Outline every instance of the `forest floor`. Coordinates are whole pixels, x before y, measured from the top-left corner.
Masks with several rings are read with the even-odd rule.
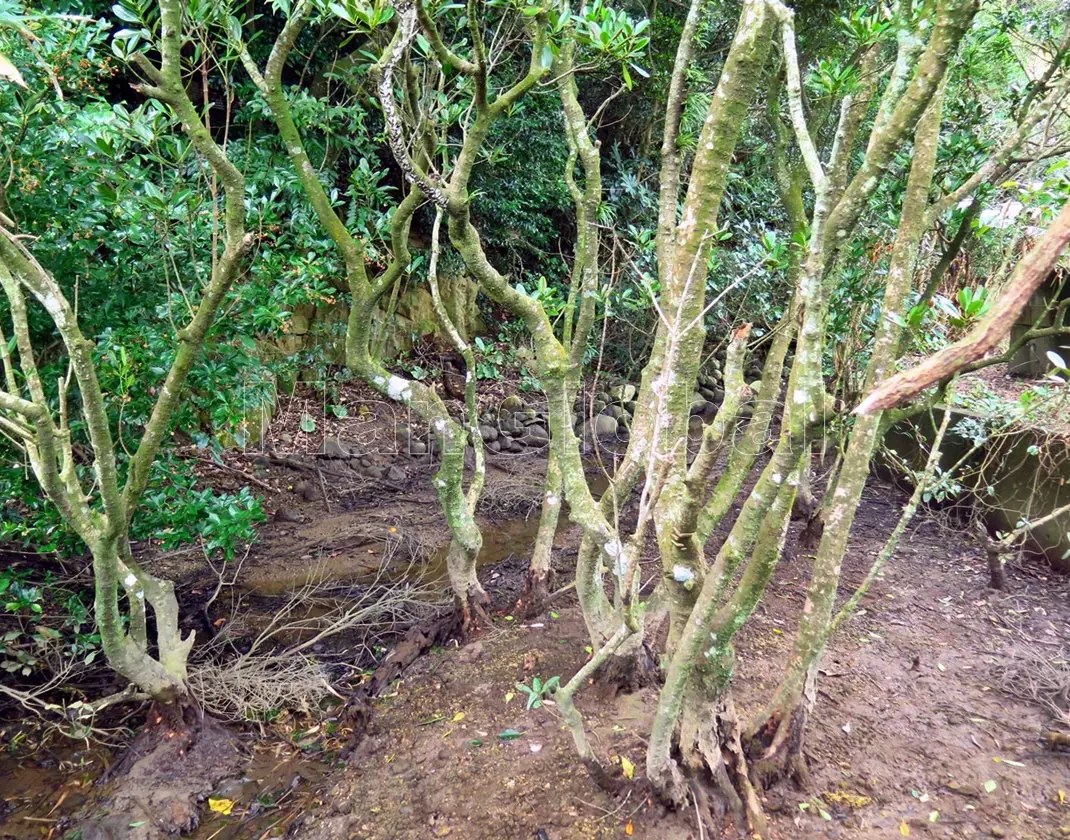
[[[529,622],[511,616],[536,528],[543,456],[535,451],[492,457],[482,521],[487,536],[479,575],[495,603],[494,624],[466,646],[438,645],[414,662],[376,702],[366,727],[328,710],[282,716],[244,733],[245,769],[206,781],[213,797],[233,804],[226,815],[202,802],[198,840],[287,836],[306,838],[516,840],[626,837],[703,840],[692,812],[668,813],[652,800],[642,778],[645,736],[656,702],[655,688],[606,698],[593,686],[578,697],[595,749],[605,762],[634,764],[635,776],[616,797],[595,786],[576,757],[570,737],[553,705],[527,711],[515,683],[571,674],[585,662],[588,639],[573,592],[561,591],[547,614]],[[807,790],[773,789],[765,799],[775,838],[1002,837],[1036,840],[1070,836],[1070,753],[1049,750],[1043,741],[1053,719],[1035,679],[1046,666],[1070,661],[1070,581],[1029,562],[1010,570],[1010,593],[988,590],[984,554],[971,537],[933,513],[919,516],[858,614],[833,641],[826,659],[807,745],[812,776]],[[368,576],[388,553],[419,562],[428,581],[439,577],[446,532],[430,485],[431,458],[399,452],[356,469],[355,459],[315,457],[332,435],[367,441],[389,435],[393,418],[377,417],[375,408],[321,425],[311,440],[300,441],[295,416],[275,426],[271,458],[255,453],[228,456],[223,468],[204,467],[214,483],[238,487],[254,476],[271,514],[230,592],[201,614],[199,604],[213,583],[196,556],[179,553],[155,558],[155,570],[176,577],[190,628],[235,620],[235,604],[257,611],[304,584],[310,572],[344,583]],[[56,838],[85,803],[107,808],[108,787],[91,785],[115,754],[101,746],[54,743],[43,750],[0,758],[0,838]],[[738,644],[737,706],[745,716],[768,696],[788,652],[805,594],[806,564],[788,554]],[[901,490],[874,480],[867,489],[844,565],[844,588],[858,584],[892,528],[905,499]],[[367,669],[357,666],[361,641],[344,638],[328,652],[334,665],[349,663],[350,676],[335,683],[344,696],[361,684]],[[579,533],[564,521],[554,544],[559,587],[568,583]],[[654,550],[644,560],[645,579],[659,574]],[[356,749],[340,763],[350,733]]]

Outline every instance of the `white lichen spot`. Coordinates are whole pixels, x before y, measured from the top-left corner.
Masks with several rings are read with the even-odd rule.
[[[435,420],[433,425],[435,430],[440,433],[444,432],[446,425],[445,421],[441,419]]]
[[[136,576],[132,573],[128,573],[128,575],[124,578],[123,582],[125,586],[130,587],[134,586],[137,582]]]
[[[818,417],[815,411],[811,411],[809,414],[809,419],[811,423],[817,423]]]
[[[799,388],[794,391],[793,395],[793,399],[794,403],[800,405],[805,403],[807,398],[807,393],[805,389]]]
[[[435,483],[437,487],[441,488],[445,488],[446,487],[446,483],[444,479],[437,479]]]
[[[615,539],[612,539],[605,543],[604,547],[605,553],[611,557],[619,557],[622,553],[622,547],[619,541]]]
[[[623,557],[618,557],[615,561],[612,568],[613,573],[616,577],[620,578],[624,576],[626,571],[626,565]]]
[[[545,500],[547,505],[552,506],[557,506],[560,502],[560,501],[557,495],[551,492],[547,494]]]
[[[45,295],[42,299],[42,303],[58,328],[63,328],[66,323],[66,315],[60,299],[50,292]]]
[[[470,383],[473,379],[473,374],[470,370],[466,374],[466,380],[465,378],[466,383]]]
[[[410,383],[406,380],[400,377],[392,375],[386,385],[387,394],[392,399],[407,402],[411,400],[412,394]]]
[[[782,475],[778,472],[776,472],[771,477],[774,484],[779,485],[782,483],[783,479]]]
[[[848,492],[846,488],[842,487],[837,487],[834,494],[838,498],[842,498],[847,496]]]
[[[694,581],[695,577],[695,573],[689,568],[681,564],[675,564],[672,571],[673,579],[677,582],[685,585]]]
[[[144,596],[144,591],[140,590],[138,590],[135,594],[136,598],[140,600],[144,600],[145,594]]]
[[[372,381],[374,385],[381,388],[385,387],[386,381],[383,376],[375,376]]]

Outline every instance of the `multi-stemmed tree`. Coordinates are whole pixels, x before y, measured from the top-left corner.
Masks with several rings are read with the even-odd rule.
[[[194,634],[183,637],[179,627],[179,609],[172,584],[147,572],[133,558],[130,541],[131,521],[146,491],[151,467],[183,397],[186,380],[227,292],[242,275],[254,237],[246,229],[245,179],[207,128],[201,113],[187,94],[184,58],[184,4],[179,0],[159,0],[158,65],[141,54],[134,59],[147,80],[140,91],[166,105],[197,157],[223,187],[218,209],[222,218],[221,250],[213,255],[211,276],[203,287],[189,322],[175,333],[174,359],[159,386],[155,403],[137,446],[125,463],[120,462],[93,356],[93,344],[80,330],[77,313],[58,282],[35,258],[11,219],[0,217],[0,281],[6,298],[15,350],[9,352],[6,337],[0,336],[3,387],[0,391],[0,424],[6,436],[20,445],[37,480],[66,523],[83,540],[92,557],[95,594],[95,615],[107,661],[141,694],[162,701],[181,701],[187,694],[186,665]],[[47,315],[68,361],[68,371],[56,384],[42,380],[28,309],[36,303]],[[93,469],[84,471],[78,455],[81,443],[71,430],[83,424]],[[156,636],[150,639],[149,608]]]

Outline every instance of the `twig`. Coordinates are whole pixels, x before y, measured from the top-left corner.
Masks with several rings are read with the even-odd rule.
[[[278,492],[276,488],[257,478],[237,468],[229,466],[227,464],[196,456],[186,456],[191,459],[235,474],[241,477],[245,480],[273,493]]]
[[[315,471],[319,481],[324,502],[327,514],[331,514],[332,512],[325,480],[321,469],[317,466]]]

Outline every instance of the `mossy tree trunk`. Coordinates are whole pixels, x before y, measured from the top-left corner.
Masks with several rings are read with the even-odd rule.
[[[828,494],[822,535],[813,563],[813,569],[793,655],[773,701],[749,737],[748,750],[763,778],[789,773],[801,778],[805,771],[802,753],[808,707],[812,701],[817,668],[830,632],[841,567],[849,535],[881,429],[880,415],[871,415],[854,422],[840,471]],[[913,271],[924,229],[926,208],[935,165],[942,111],[942,90],[934,97],[915,131],[913,159],[901,212],[901,220],[890,260],[881,318],[867,374],[867,383],[885,380],[896,360],[902,317],[913,282]]]
[[[461,421],[452,417],[439,394],[431,387],[389,372],[373,352],[374,340],[372,325],[379,302],[409,267],[408,237],[412,217],[426,195],[415,185],[396,208],[391,221],[392,256],[386,268],[374,278],[368,274],[365,243],[353,235],[337,212],[307,154],[282,84],[282,73],[292,49],[313,10],[313,2],[306,0],[297,6],[277,38],[262,73],[243,44],[239,46],[243,64],[269,106],[301,186],[321,224],[340,251],[351,297],[346,339],[346,363],[358,376],[381,394],[411,412],[438,437],[442,454],[440,467],[432,479],[451,533],[447,565],[450,582],[466,629],[477,625],[489,600],[476,575],[476,562],[483,538],[474,513],[483,486],[482,441],[475,426],[475,362],[465,337],[455,324],[437,286],[434,290],[436,316],[455,347],[464,355],[470,372],[466,384],[469,417]],[[393,94],[394,74],[401,54],[388,50],[380,69],[379,87]],[[423,168],[429,165],[434,151],[434,134],[424,130],[417,139],[417,158]],[[409,107],[415,107],[419,97],[415,75],[407,73],[402,85]],[[465,452],[470,444],[477,450],[479,467],[466,486]],[[388,121],[388,128],[401,130]]]
[[[919,58],[916,74],[883,121],[879,119],[863,163],[853,178],[848,178],[848,160],[867,105],[864,95],[844,101],[830,161],[824,166],[811,138],[802,101],[801,83],[795,50],[793,13],[777,2],[766,4],[782,30],[789,115],[815,194],[807,252],[800,267],[794,301],[800,318],[795,356],[788,383],[780,440],[772,457],[749,495],[711,567],[706,571],[694,606],[687,617],[671,660],[648,749],[647,772],[655,786],[675,804],[682,804],[692,784],[712,779],[723,795],[725,777],[732,780],[739,801],[732,803],[754,831],[763,831],[762,819],[738,739],[738,730],[703,715],[703,710],[724,708],[731,683],[725,676],[733,638],[748,619],[780,555],[801,469],[808,469],[805,456],[830,411],[821,374],[828,301],[827,269],[847,240],[903,138],[911,133],[946,69],[947,60],[973,15],[972,3],[943,3],[927,49]],[[673,500],[678,511],[705,503],[701,494],[697,498]],[[693,724],[694,720],[706,720],[705,730]],[[679,541],[670,541],[673,552]]]

